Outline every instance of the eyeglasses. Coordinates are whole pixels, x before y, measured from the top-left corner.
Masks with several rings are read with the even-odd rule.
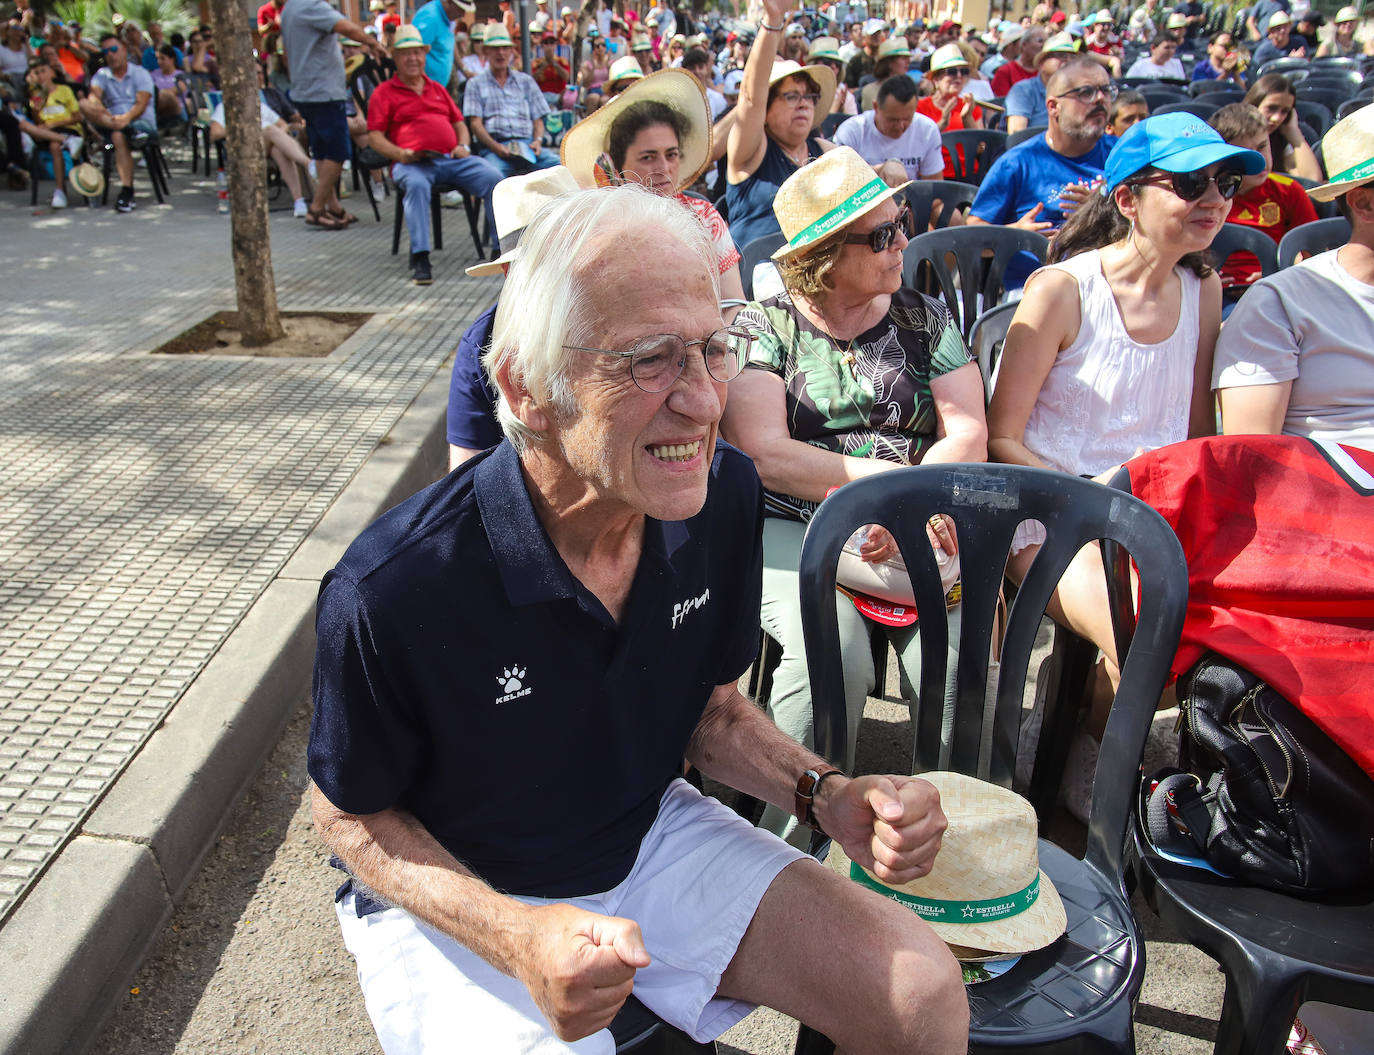
[[[1115,84],[1109,83],[1105,85],[1086,85],[1071,89],[1053,97],[1057,99],[1072,98],[1076,101],[1086,105],[1096,100],[1099,95],[1109,102],[1115,100],[1120,91]]]
[[[868,244],[874,254],[886,251],[896,239],[899,230],[908,240],[915,236],[915,222],[909,206],[903,203],[896,219],[879,225],[868,232],[860,234],[848,234],[844,240],[846,244]]]
[[[101,49],[103,53],[111,55],[116,54],[120,49],[118,45],[113,47],[106,47]]]
[[[937,71],[936,76],[954,78],[965,78],[970,75],[970,71],[968,67],[957,67],[955,68],[950,68]]]
[[[1223,200],[1232,200],[1239,190],[1244,177],[1242,172],[1232,169],[1224,169],[1212,175],[1205,170],[1177,173],[1163,173],[1127,182],[1129,186],[1152,185],[1167,186],[1182,200],[1192,202],[1201,199],[1206,193],[1209,186],[1214,183]]]
[[[821,96],[817,93],[805,93],[797,91],[789,91],[781,94],[777,97],[789,105],[794,106],[800,103],[804,100],[809,102],[814,108],[818,103]]]
[[[685,368],[690,346],[701,346],[704,362],[709,375],[716,381],[729,382],[739,375],[748,361],[756,338],[755,334],[738,328],[725,328],[714,332],[704,339],[687,340],[672,334],[652,335],[640,338],[626,351],[589,347],[566,345],[568,349],[629,359],[631,377],[637,387],[648,393],[662,392],[671,387]]]

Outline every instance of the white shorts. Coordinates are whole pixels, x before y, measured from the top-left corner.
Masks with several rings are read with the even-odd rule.
[[[634,995],[661,1018],[701,1041],[713,1040],[753,1010],[755,1005],[714,995],[766,890],[783,867],[807,856],[749,823],[679,779],[670,784],[629,876],[612,890],[601,894],[559,900],[591,912],[633,919],[639,924],[652,963],[635,974]],[[522,983],[496,970],[467,948],[396,907],[358,918],[351,891],[336,906],[346,945],[355,958],[368,1012],[386,1054],[438,1052],[613,1054],[615,1045],[608,1029],[572,1044],[557,1039]],[[551,899],[520,897],[527,904],[547,904]]]

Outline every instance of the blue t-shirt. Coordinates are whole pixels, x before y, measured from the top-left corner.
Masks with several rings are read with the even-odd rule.
[[[1005,98],[1007,116],[1016,115],[1026,117],[1028,121],[1028,127],[1041,127],[1049,125],[1046,98],[1046,83],[1037,76],[1020,81],[1011,88]]]
[[[1191,81],[1215,80],[1221,75],[1212,65],[1208,58],[1204,58],[1195,65],[1192,74]]]
[[[425,65],[425,75],[446,88],[451,78],[454,60],[455,40],[453,25],[444,9],[442,0],[431,0],[415,13],[411,23],[421,32],[422,38],[429,47]]]
[[[627,876],[713,689],[741,677],[757,653],[761,579],[762,490],[751,459],[723,443],[715,449],[704,507],[681,523],[645,520],[642,556],[619,623],[569,571],[535,514],[514,448],[502,442],[385,514],[359,537],[323,581],[318,606],[313,718],[308,752],[309,774],[336,808],[360,815],[395,807],[412,813],[440,844],[496,888],[515,894],[563,898],[610,890]]]
[[[1035,219],[1050,222],[1057,228],[1065,220],[1058,193],[1066,186],[1075,183],[1089,183],[1103,174],[1107,157],[1116,141],[1115,137],[1104,134],[1088,153],[1074,159],[1055,152],[1048,144],[1043,133],[1012,148],[995,161],[982,183],[971,209],[972,214],[990,224],[1007,225],[1017,221],[1039,202],[1044,206]]]
[[[447,440],[450,444],[474,450],[484,450],[500,442],[503,435],[495,417],[496,393],[491,389],[480,359],[489,346],[497,304],[493,304],[473,322],[463,335],[457,350],[451,376],[447,416]]]
[[[1255,47],[1250,65],[1257,71],[1269,63],[1288,56],[1294,52],[1307,47],[1307,42],[1301,37],[1295,34],[1290,34],[1289,40],[1283,49],[1278,48],[1267,37]]]

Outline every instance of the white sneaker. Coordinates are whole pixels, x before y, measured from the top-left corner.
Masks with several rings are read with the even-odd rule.
[[[56,189],[53,193],[51,204],[52,208],[57,209],[66,208],[68,205],[68,199],[64,192],[60,189]]]
[[[297,198],[294,202],[293,214],[295,218],[303,218],[308,215],[309,205],[305,198]]]
[[[462,206],[462,199],[461,192],[456,190],[441,193],[440,199],[441,205],[448,208],[457,208]]]
[[[64,145],[65,149],[69,156],[75,160],[80,158],[83,147],[83,140],[81,136],[77,135],[69,135],[65,141]]]
[[[373,193],[376,200],[381,201],[386,200],[388,193],[387,187],[384,181],[373,181],[372,186]]]

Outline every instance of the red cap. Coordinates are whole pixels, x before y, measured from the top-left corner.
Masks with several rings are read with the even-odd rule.
[[[1056,10],[1052,15],[1050,19],[1051,23],[1057,24],[1066,21],[1067,17],[1066,13],[1061,10]]]
[[[958,23],[952,20],[947,20],[940,25],[938,32],[944,34],[952,31],[957,32],[961,29]]]

